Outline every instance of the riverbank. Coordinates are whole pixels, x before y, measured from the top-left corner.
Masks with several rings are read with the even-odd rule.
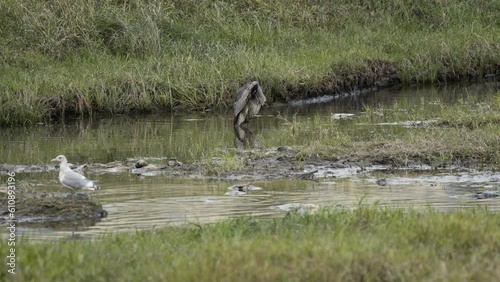
[[[498,77],[500,62],[498,6],[495,1],[449,3],[440,6],[430,0],[409,4],[381,1],[348,2],[310,4],[302,1],[290,5],[288,1],[270,1],[229,3],[208,1],[189,2],[181,1],[164,2],[150,1],[118,4],[110,1],[87,1],[83,3],[26,1],[22,3],[9,1],[0,4],[1,46],[0,57],[0,126],[25,125],[56,120],[69,116],[166,111],[203,110],[221,107],[231,107],[235,91],[247,81],[259,79],[269,102],[283,102],[306,97],[399,85],[442,83]]]
[[[96,241],[81,240],[48,242],[43,244],[20,240],[16,244],[17,270],[15,276],[20,281],[34,280],[41,281],[63,280],[82,281],[136,280],[201,281],[257,281],[304,280],[320,281],[401,280],[409,281],[438,280],[468,281],[473,280],[489,281],[500,275],[499,263],[500,241],[500,217],[495,213],[482,209],[463,210],[447,213],[360,206],[354,210],[324,208],[314,215],[290,213],[283,218],[268,220],[257,220],[250,218],[240,218],[207,225],[196,225],[141,231],[131,234],[109,234]],[[4,266],[0,271],[0,278],[4,280],[11,275]],[[0,244],[0,253],[7,253],[7,244]],[[129,269],[123,265],[135,265]]]

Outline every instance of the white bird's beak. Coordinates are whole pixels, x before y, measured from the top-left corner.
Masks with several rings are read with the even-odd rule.
[[[55,158],[50,161],[52,162],[56,162],[58,160]]]

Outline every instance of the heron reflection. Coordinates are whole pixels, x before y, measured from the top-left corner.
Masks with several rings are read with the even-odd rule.
[[[234,143],[234,147],[239,150],[243,150],[246,148],[257,148],[261,147],[259,138],[254,135],[250,130],[248,127],[243,127],[235,126],[234,129],[234,136],[235,134]]]

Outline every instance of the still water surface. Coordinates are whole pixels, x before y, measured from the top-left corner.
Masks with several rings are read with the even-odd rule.
[[[101,174],[86,175],[91,179],[98,181],[102,189],[91,193],[109,213],[108,217],[94,225],[85,228],[67,227],[63,229],[43,228],[18,228],[18,235],[25,235],[34,240],[66,238],[74,236],[93,237],[110,232],[157,228],[164,226],[188,223],[205,223],[238,216],[274,217],[283,215],[289,203],[315,204],[321,207],[354,208],[361,202],[365,204],[377,203],[382,206],[428,208],[444,211],[462,208],[485,206],[492,210],[500,210],[500,199],[473,199],[463,195],[483,191],[500,191],[500,173],[484,171],[448,170],[434,172],[424,171],[400,171],[396,173],[375,171],[318,181],[277,180],[254,182],[262,190],[235,197],[225,195],[228,187],[239,182],[202,179],[179,179],[162,175],[140,178],[131,173]],[[56,155],[63,154],[71,161],[80,163],[91,162],[104,163],[132,158],[158,158],[155,163],[165,162],[172,158],[188,163],[201,158],[210,157],[213,150],[225,150],[235,147],[231,111],[211,112],[188,115],[155,115],[131,117],[126,116],[80,121],[66,121],[60,124],[46,125],[41,124],[26,128],[5,128],[1,136],[0,163],[15,164],[48,164]],[[437,89],[386,90],[381,92],[333,98],[326,102],[316,103],[309,101],[283,106],[271,106],[263,109],[260,116],[251,122],[251,128],[263,148],[282,146],[300,145],[303,140],[297,139],[284,141],[273,138],[273,133],[287,125],[286,119],[304,120],[314,117],[324,117],[327,123],[333,113],[348,113],[359,114],[366,107],[389,106],[395,103],[416,104],[436,100],[446,104],[475,97],[485,97],[496,94],[498,86],[493,84],[462,87],[452,87]],[[26,183],[42,191],[67,192],[58,182],[55,170],[34,173],[17,172],[16,181]],[[382,178],[387,179],[387,185],[381,186],[375,182]],[[346,120],[342,126],[352,126],[353,121]],[[3,181],[6,172],[0,172]]]

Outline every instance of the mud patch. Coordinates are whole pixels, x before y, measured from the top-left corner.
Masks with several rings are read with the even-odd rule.
[[[53,193],[34,191],[29,191],[22,189],[16,189],[16,193],[15,214],[17,222],[25,225],[38,224],[48,224],[52,226],[60,224],[63,225],[72,222],[72,225],[79,223],[85,226],[91,225],[103,218],[107,216],[107,211],[103,209],[101,205],[91,199],[90,195],[79,193],[73,194]],[[9,221],[9,213],[7,209],[7,193],[0,191],[0,225]]]
[[[171,177],[198,179],[212,179],[232,181],[244,181],[286,179],[317,180],[327,178],[339,178],[348,177],[362,173],[371,173],[375,171],[410,171],[435,171],[439,169],[449,169],[462,168],[467,169],[478,168],[482,170],[495,169],[495,165],[488,164],[487,154],[483,155],[457,155],[448,162],[437,165],[430,158],[431,154],[425,155],[417,151],[397,153],[398,148],[393,149],[385,144],[377,144],[368,152],[360,152],[328,158],[319,156],[308,156],[301,152],[301,147],[280,147],[263,150],[252,150],[238,151],[234,162],[238,164],[234,169],[218,156],[208,161],[200,160],[188,165],[171,158],[130,158],[125,161],[116,161],[108,163],[93,163],[86,165],[74,166],[82,169],[84,174],[131,174],[141,178],[163,175]],[[42,173],[57,170],[55,165],[24,165],[0,164],[0,175],[5,175],[9,170],[18,173]]]

